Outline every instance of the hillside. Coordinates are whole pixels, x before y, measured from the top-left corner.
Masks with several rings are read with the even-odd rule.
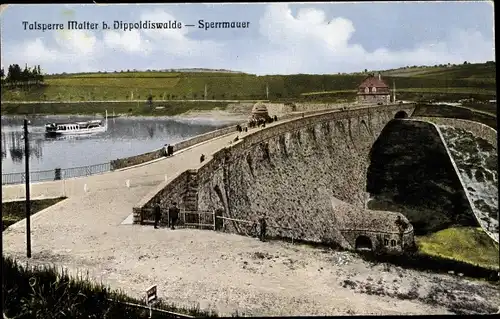
[[[296,99],[311,100],[354,100],[356,88],[367,74],[310,75],[304,74],[259,76],[241,73],[215,72],[162,72],[158,71],[142,72],[120,72],[110,73],[47,75],[43,85],[23,89],[3,88],[2,93],[2,101],[80,101],[103,100],[146,100],[148,95],[152,95],[154,100],[177,100],[188,99],[203,100],[206,85],[207,99],[267,99],[266,90],[267,85],[270,100]],[[387,71],[381,72],[385,80],[391,87],[395,81],[399,99],[459,99],[472,97],[485,100],[496,98],[496,66],[493,62],[484,64],[470,64],[447,67],[421,67]]]

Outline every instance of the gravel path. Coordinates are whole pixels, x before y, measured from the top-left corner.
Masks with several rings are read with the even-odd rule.
[[[210,231],[182,229],[174,230],[162,229],[156,230],[150,226],[128,226],[105,227],[110,220],[87,224],[70,213],[60,212],[62,222],[51,222],[42,217],[34,223],[32,263],[53,263],[66,266],[72,274],[89,272],[90,277],[140,298],[144,296],[145,289],[154,284],[158,285],[159,297],[180,305],[188,306],[199,303],[201,307],[215,309],[222,315],[230,315],[237,311],[241,314],[257,316],[372,314],[376,315],[469,313],[496,312],[499,299],[498,288],[485,283],[473,282],[460,277],[422,273],[388,265],[367,263],[352,253],[318,249],[281,242],[261,242],[252,238]],[[17,226],[4,232],[4,252],[24,261],[24,230]]]

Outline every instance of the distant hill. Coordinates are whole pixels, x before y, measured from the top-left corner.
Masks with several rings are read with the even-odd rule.
[[[2,100],[35,101],[64,101],[119,100],[146,99],[151,94],[154,100],[204,99],[205,85],[207,88],[207,99],[267,99],[267,86],[270,100],[279,101],[347,101],[355,99],[357,87],[368,73],[320,75],[297,74],[293,75],[273,75],[259,76],[236,71],[193,68],[182,69],[157,71],[130,71],[49,75],[45,76],[45,85],[26,89],[2,89]],[[496,99],[496,62],[429,67],[412,67],[381,71],[384,80],[392,87],[393,81],[396,85],[399,99],[443,99],[441,100],[472,98],[485,100]]]

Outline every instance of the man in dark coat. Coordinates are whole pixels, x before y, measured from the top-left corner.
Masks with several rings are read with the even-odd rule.
[[[174,230],[175,228],[175,224],[177,223],[179,215],[179,209],[176,202],[173,202],[172,207],[170,207],[169,212],[170,221],[171,229]]]
[[[161,209],[159,203],[157,203],[154,208],[154,218],[155,222],[154,224],[154,228],[157,229],[160,221],[161,219]]]
[[[266,231],[267,225],[266,220],[266,216],[264,213],[259,220],[260,226],[260,236],[259,236],[261,241],[265,241]]]

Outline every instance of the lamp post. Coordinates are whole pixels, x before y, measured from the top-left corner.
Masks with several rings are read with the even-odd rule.
[[[27,249],[27,257],[31,259],[31,244],[30,221],[30,212],[31,208],[30,197],[30,185],[29,162],[29,151],[28,128],[28,120],[26,117],[24,120],[24,129],[25,151],[25,180],[26,202],[26,233],[27,239],[26,237]]]

